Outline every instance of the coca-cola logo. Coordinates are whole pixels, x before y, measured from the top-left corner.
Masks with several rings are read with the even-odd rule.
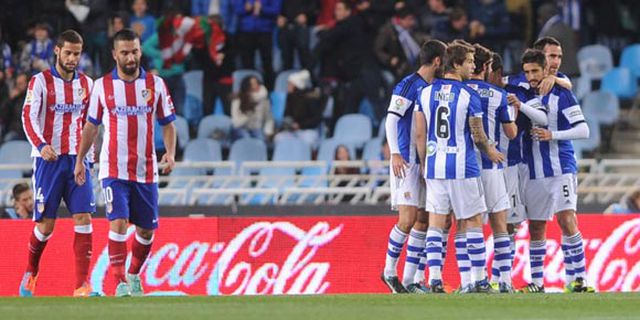
[[[325,293],[331,284],[325,279],[331,267],[330,261],[312,261],[319,250],[340,235],[343,228],[342,224],[333,228],[326,222],[318,222],[307,230],[302,229],[290,222],[256,222],[243,229],[227,242],[208,242],[194,241],[182,247],[176,243],[170,242],[154,249],[141,273],[148,291],[156,295],[167,294],[187,294],[190,287],[206,281],[206,293],[210,295],[227,294],[310,294]],[[95,291],[102,291],[109,264],[107,247],[105,247],[98,258],[91,273],[91,282]],[[160,287],[168,287],[176,290],[153,290]],[[128,237],[134,233],[134,226],[127,231]],[[287,243],[291,245],[283,249],[280,243]],[[281,255],[284,259],[273,259]],[[130,258],[126,262],[128,267]]]

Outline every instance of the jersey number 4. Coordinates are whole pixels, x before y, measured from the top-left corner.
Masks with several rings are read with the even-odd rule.
[[[449,117],[450,111],[449,107],[446,105],[440,105],[436,110],[436,137],[444,139],[449,139],[450,135]]]

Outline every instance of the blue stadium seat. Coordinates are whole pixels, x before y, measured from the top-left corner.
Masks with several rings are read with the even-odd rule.
[[[286,94],[288,86],[288,79],[291,74],[300,70],[291,69],[290,70],[286,70],[279,72],[275,80],[274,88],[274,92],[279,92],[284,93]]]
[[[581,155],[585,151],[592,151],[599,147],[601,142],[601,135],[599,123],[593,119],[587,119],[586,121],[589,127],[590,135],[588,139],[584,139],[576,140],[572,141],[575,150],[577,155]]]
[[[582,107],[586,118],[591,119],[601,124],[610,125],[616,123],[620,114],[620,105],[618,97],[612,93],[607,91],[594,91],[589,93],[583,98]]]
[[[233,87],[233,92],[238,92],[240,88],[241,83],[244,78],[248,76],[254,76],[256,77],[261,81],[259,82],[264,83],[261,73],[255,70],[247,69],[241,69],[233,72],[232,75],[233,84],[232,89]]]
[[[366,161],[371,160],[380,160],[380,156],[382,148],[382,138],[374,138],[366,142],[363,152],[362,159]]]
[[[340,143],[351,144],[358,148],[362,148],[365,142],[372,138],[372,124],[370,118],[361,114],[347,114],[340,117],[337,122],[334,130],[333,139]]]
[[[0,145],[0,164],[28,164],[32,163],[31,153],[32,147],[30,143],[26,141],[17,141],[9,141]],[[12,169],[10,170],[0,170],[0,178],[23,178],[23,173],[19,170]],[[2,186],[6,188],[11,186]]]
[[[618,67],[612,69],[603,76],[602,81],[601,90],[610,92],[622,99],[633,99],[637,92],[638,86],[636,80],[631,71],[627,68],[622,67]]]
[[[381,138],[385,138],[386,136],[386,122],[387,116],[385,116],[381,121],[379,126],[378,129],[377,137]]]
[[[621,53],[620,67],[624,67],[629,69],[632,73],[636,79],[640,77],[640,44],[634,44],[624,48],[622,54]]]
[[[182,113],[184,117],[191,125],[196,126],[203,117],[203,102],[194,96],[187,94],[185,100],[183,107]]]
[[[203,100],[203,89],[202,85],[203,77],[203,70],[194,70],[186,72],[182,75],[186,90],[186,94],[194,97],[201,101]]]
[[[242,162],[245,161],[267,161],[267,147],[264,141],[259,139],[251,138],[244,138],[237,140],[232,144],[229,155],[229,161],[234,161],[236,164],[236,168],[239,169]]]
[[[197,138],[210,138],[218,140],[226,146],[229,142],[231,137],[232,129],[232,122],[230,117],[225,115],[210,115],[203,118],[200,122],[198,128],[197,134]]]
[[[180,116],[176,116],[175,125],[177,133],[178,146],[180,149],[184,149],[189,141],[190,140],[189,131],[189,126],[185,118],[184,118]],[[160,131],[159,130],[161,136],[162,134],[161,129]]]
[[[183,161],[187,162],[222,161],[222,152],[220,143],[214,140],[205,138],[198,138],[189,142],[186,147],[183,156]],[[178,168],[173,172],[177,175],[183,175],[181,176],[192,175],[197,176],[199,175],[207,175],[207,170],[198,168]]]
[[[272,114],[277,127],[281,127],[280,126],[284,117],[286,105],[286,101],[287,93],[285,92],[277,92],[275,91],[270,94],[271,105],[272,109]]]
[[[582,47],[578,52],[577,55],[581,75],[589,78],[590,79],[601,79],[607,72],[613,68],[613,59],[611,51],[608,47],[597,44],[595,45],[590,45]]]
[[[311,149],[309,145],[302,140],[294,138],[283,138],[276,143],[274,151],[272,158],[273,161],[307,161],[311,160]]]

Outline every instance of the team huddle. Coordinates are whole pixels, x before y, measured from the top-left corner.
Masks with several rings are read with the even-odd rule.
[[[501,56],[479,45],[457,40],[447,44],[437,40],[426,41],[421,48],[419,69],[396,85],[390,102],[385,128],[391,153],[390,170],[391,205],[399,214],[399,219],[390,232],[384,270],[381,278],[393,293],[445,293],[442,274],[451,225],[455,223],[455,256],[460,276],[459,293],[513,293],[511,273],[515,248],[514,235],[519,225],[525,220],[529,220],[531,283],[518,291],[529,293],[544,293],[544,260],[546,253],[546,225],[555,215],[562,232],[566,292],[594,292],[586,283],[584,247],[576,216],[577,196],[577,166],[571,140],[588,138],[589,130],[568,78],[559,72],[562,56],[561,44],[555,38],[546,37],[540,39],[521,56],[521,74],[504,77]],[[493,232],[494,249],[491,276],[487,275],[487,256],[482,228],[487,221]],[[406,257],[401,280],[398,276],[397,263],[406,241]],[[428,267],[428,282],[424,277]]]
[[[104,133],[99,162],[99,172],[107,217],[110,223],[108,250],[112,274],[117,284],[115,296],[143,295],[143,290],[139,273],[151,249],[154,231],[158,226],[158,170],[154,142],[154,119],[161,125],[166,151],[161,160],[164,174],[171,172],[175,165],[176,130],[172,122],[175,118],[174,107],[163,80],[140,67],[141,50],[139,37],[133,30],[125,29],[114,35],[112,52],[117,68],[95,81],[76,70],[82,51],[83,39],[76,31],[68,30],[59,34],[54,51],[56,56],[55,67],[32,76],[24,103],[22,117],[25,133],[33,147],[32,154],[34,161],[33,183],[35,198],[34,220],[36,225],[30,238],[28,264],[18,291],[21,296],[32,296],[35,292],[41,256],[53,232],[60,202],[63,198],[74,220],[75,288],[73,296],[91,296],[100,294],[93,291],[88,280],[89,265],[92,253],[92,232],[91,215],[96,209],[89,168],[94,160],[93,148],[100,124],[104,124]],[[127,231],[129,222],[137,227],[131,247],[131,264],[125,273],[125,261],[127,257]]]

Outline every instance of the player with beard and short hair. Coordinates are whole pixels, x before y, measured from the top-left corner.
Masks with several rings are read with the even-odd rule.
[[[66,30],[59,35],[54,50],[56,62],[54,67],[34,75],[30,81],[23,108],[22,116],[23,126],[27,137],[33,148],[31,155],[34,161],[33,186],[35,197],[35,208],[33,218],[36,224],[29,241],[29,252],[28,265],[20,285],[19,294],[23,296],[33,296],[39,272],[39,263],[43,252],[53,232],[60,203],[62,198],[73,217],[75,234],[74,238],[75,268],[76,277],[73,296],[88,296],[93,294],[87,278],[92,250],[92,234],[91,213],[95,212],[95,202],[89,172],[86,168],[84,172],[88,179],[87,184],[83,186],[75,184],[73,173],[76,163],[83,163],[86,159],[78,154],[81,131],[85,122],[89,96],[94,82],[88,77],[76,71],[82,51],[83,39],[78,33],[72,30]]]
[[[172,122],[176,119],[172,101],[164,82],[161,78],[145,71],[140,67],[141,49],[139,36],[131,29],[124,29],[114,35],[112,55],[117,64],[115,69],[96,81],[91,95],[88,112],[88,121],[84,128],[79,153],[80,157],[86,153],[98,134],[98,126],[104,124],[105,128],[100,160],[99,178],[101,181],[107,217],[110,222],[109,241],[108,247],[111,270],[117,284],[115,296],[143,295],[142,283],[139,273],[150,252],[155,230],[158,226],[158,168],[163,166],[163,173],[167,174],[171,172],[175,165],[176,128]],[[154,119],[162,126],[162,134],[166,149],[160,164],[157,163],[154,142]],[[125,275],[125,262],[127,255],[126,234],[128,223],[135,225],[136,229],[131,251],[132,255],[130,267]],[[85,184],[87,178],[83,164],[78,161],[75,168],[75,179],[79,185]]]

